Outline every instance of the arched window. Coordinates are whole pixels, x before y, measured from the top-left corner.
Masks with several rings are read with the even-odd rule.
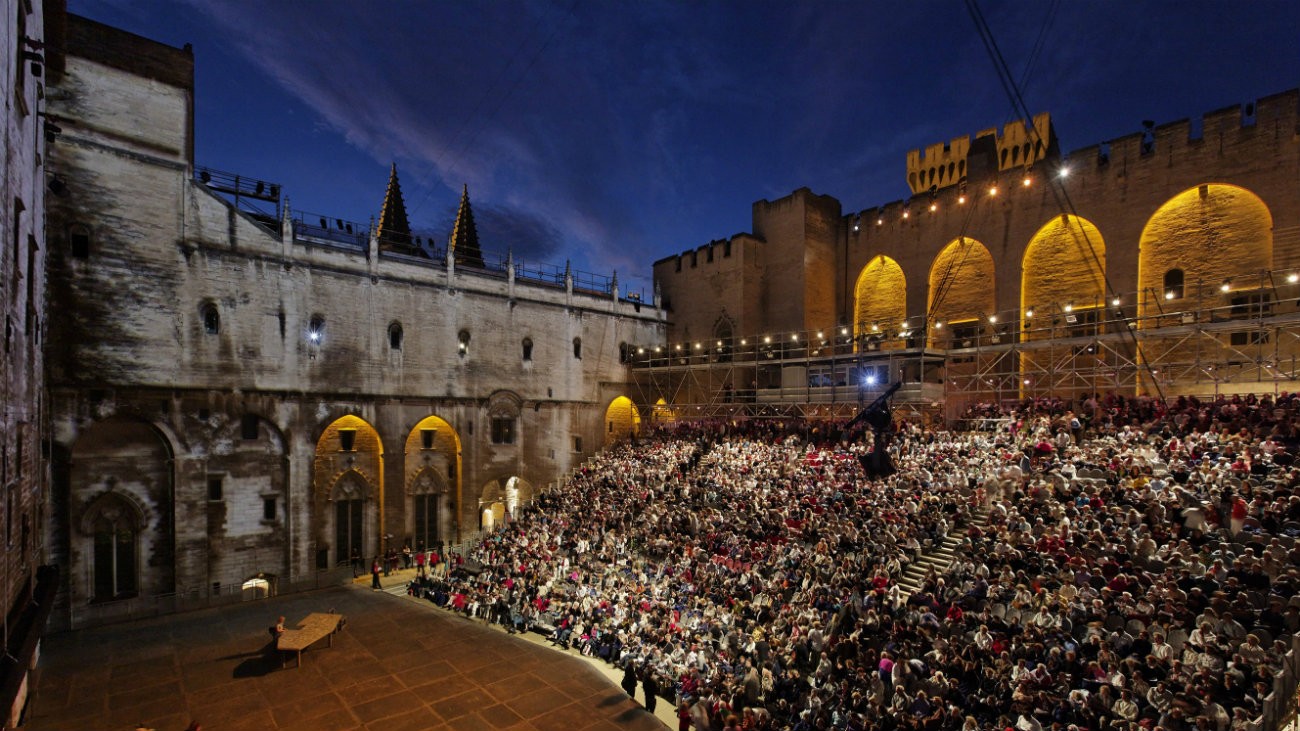
[[[317,314],[313,314],[309,321],[308,334],[308,339],[313,343],[319,343],[323,340],[325,324],[325,319],[323,315]]]
[[[1184,295],[1184,273],[1182,269],[1175,268],[1166,272],[1163,279],[1164,298],[1168,299],[1181,299]]]
[[[526,362],[532,361],[533,353],[533,341],[529,338],[525,337],[522,341],[522,360]]]
[[[90,509],[89,521],[93,543],[93,587],[92,596],[95,601],[105,601],[130,597],[138,594],[138,536],[140,529],[140,517],[137,510],[124,499],[111,492],[98,499]]]
[[[388,329],[388,337],[389,345],[391,350],[401,350],[403,342],[403,328],[399,322],[392,322]]]
[[[220,317],[219,312],[215,304],[211,303],[206,303],[201,306],[200,311],[204,333],[208,335],[217,335],[220,331]]]
[[[580,337],[575,337],[572,342],[573,346],[573,354],[574,358],[578,359],[582,359],[582,342]]]
[[[463,357],[467,355],[470,341],[470,334],[468,330],[460,330],[458,334],[458,354]]]

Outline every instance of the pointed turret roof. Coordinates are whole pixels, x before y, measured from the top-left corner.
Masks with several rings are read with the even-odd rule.
[[[414,243],[399,182],[395,163],[393,163],[385,196],[378,223],[377,232],[381,250],[391,250],[406,253],[423,253]]]
[[[458,265],[462,264],[481,268],[485,265],[479,243],[476,228],[468,195],[467,183],[463,190],[454,226],[448,244],[450,250],[454,252],[455,261]]]

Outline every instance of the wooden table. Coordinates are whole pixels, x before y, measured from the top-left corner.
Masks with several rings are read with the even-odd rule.
[[[297,656],[297,666],[301,666],[301,655],[302,651],[319,640],[328,638],[331,648],[333,634],[340,630],[344,617],[339,613],[312,613],[300,622],[297,629],[286,629],[277,640],[277,649],[282,652],[295,652]],[[287,664],[282,653],[282,668]]]

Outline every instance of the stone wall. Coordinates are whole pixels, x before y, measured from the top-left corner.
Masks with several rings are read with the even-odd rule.
[[[193,63],[188,49],[172,49],[126,34],[115,51],[111,34],[84,57],[72,52],[57,107],[67,132],[50,153],[50,167],[70,181],[70,195],[49,205],[51,313],[50,384],[56,503],[54,559],[71,569],[57,616],[60,626],[84,626],[149,612],[237,599],[244,581],[264,578],[280,591],[336,578],[353,540],[345,500],[359,500],[355,546],[365,559],[413,538],[422,520],[430,541],[456,542],[478,531],[484,488],[515,476],[540,489],[559,480],[604,442],[606,408],[628,392],[625,353],[663,341],[663,313],[647,304],[574,289],[571,282],[547,284],[516,279],[513,272],[479,270],[381,252],[375,238],[359,248],[297,236],[289,210],[277,226],[248,216],[192,176],[192,75],[153,73],[158,62]],[[95,509],[126,517],[119,561],[134,555],[141,581],[112,593],[95,584],[107,548],[96,549]],[[145,69],[117,61],[144,43]],[[444,427],[427,450],[420,430],[435,423]],[[339,430],[356,429],[354,443],[343,445]],[[137,436],[116,448],[113,433]],[[140,443],[163,447],[142,453]]]

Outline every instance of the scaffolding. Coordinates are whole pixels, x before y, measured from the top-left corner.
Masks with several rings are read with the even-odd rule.
[[[638,350],[631,362],[635,399],[647,421],[774,418],[849,419],[893,382],[903,382],[894,402],[897,417],[953,420],[975,402],[1006,404],[1035,397],[1084,398],[1090,394],[1114,393],[1169,398],[1181,395],[1212,397],[1234,393],[1295,391],[1300,388],[1300,270],[1263,271],[1245,281],[1183,284],[1161,291],[1145,290],[1091,302],[1068,302],[994,313],[957,323],[906,321],[905,329],[872,322],[821,330],[762,334],[706,341],[672,342]]]

